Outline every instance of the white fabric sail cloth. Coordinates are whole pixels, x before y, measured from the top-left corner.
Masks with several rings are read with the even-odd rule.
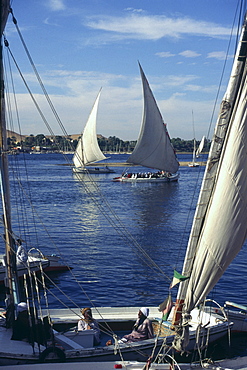
[[[144,103],[143,119],[140,133],[134,150],[127,160],[128,163],[140,165],[145,167],[158,169],[174,173],[178,172],[179,165],[172,145],[170,140],[169,135],[160,112],[145,75],[139,63],[143,87]]]
[[[190,278],[180,284],[177,299],[183,306],[183,312],[190,313],[193,308],[203,301],[218,281],[241,248],[247,236],[247,117],[247,105],[246,98],[247,94],[246,75],[246,56],[247,26],[245,20],[229,83],[224,97],[211,146],[208,160],[196,210],[188,245],[182,274]]]
[[[88,119],[82,135],[79,140],[75,153],[73,157],[73,162],[76,168],[83,167],[89,164],[106,159],[105,155],[102,152],[99,147],[97,139],[96,126],[97,116],[99,101],[101,90],[100,90],[94,104]]]
[[[234,121],[231,126],[231,130],[227,139],[227,144],[217,177],[217,182],[212,195],[198,245],[198,252],[194,260],[192,273],[191,273],[188,285],[188,293],[185,300],[185,311],[190,312],[212,289],[237,254],[240,250],[247,236],[247,183],[246,179],[247,169],[247,118],[246,114],[247,110],[246,95],[246,90],[242,95]]]

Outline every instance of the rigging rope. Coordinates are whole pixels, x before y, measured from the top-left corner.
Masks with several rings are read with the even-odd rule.
[[[143,248],[139,244],[129,232],[114,211],[104,196],[101,194],[102,201],[98,201],[98,199],[94,196],[92,192],[82,179],[77,175],[80,182],[81,181],[86,191],[90,196],[92,200],[100,210],[101,212],[122,238],[133,248],[133,246],[140,252],[142,256],[138,255],[145,263],[157,273],[158,272],[170,281],[172,279],[165,274],[163,270],[155,263]],[[55,116],[56,119],[66,138],[69,137],[51,101],[47,92],[35,67],[31,57],[28,51],[25,43],[22,37],[15,18],[13,17],[13,21],[16,26],[25,50],[27,52],[28,58],[32,66],[50,107]],[[5,44],[24,83],[39,113],[52,136],[56,137],[55,136],[48,122],[42,112],[37,102],[27,84],[9,47],[9,45],[5,38]],[[99,186],[95,182],[89,174],[91,182],[98,192],[100,192]],[[66,161],[72,166],[67,157],[65,156]],[[106,211],[110,209],[111,215]]]
[[[98,194],[101,194],[101,198],[95,196],[90,188],[81,178],[77,173],[78,180],[82,183],[87,194],[89,194],[93,202],[116,231],[134,250],[141,252],[141,255],[137,254],[153,271],[160,274],[169,280],[171,280],[151,258],[148,254],[135,239],[127,229],[121,220],[103,195],[98,185],[88,173],[88,175],[93,185],[93,189],[96,189]],[[22,41],[24,48],[27,52],[28,58],[32,66],[50,107],[62,131],[66,138],[70,138],[69,137],[55,109],[36,69],[22,37],[15,18],[13,16],[13,20],[16,25],[18,33]],[[27,84],[23,75],[9,47],[7,40],[5,38],[5,45],[17,69],[32,100],[42,119],[52,136],[55,137],[54,133],[46,118],[40,108],[35,98]],[[15,176],[16,176],[20,186],[22,188],[23,192],[30,203],[32,210],[33,208],[32,202],[25,190],[21,181],[18,172]],[[66,294],[47,276],[48,280],[71,302],[77,306],[70,297]],[[45,289],[59,301],[65,307],[69,308],[62,300],[55,296],[51,290],[46,287]],[[80,287],[90,302],[92,306],[96,308],[81,285],[79,281],[77,281]],[[67,157],[65,156],[66,161],[72,166]],[[74,310],[70,308],[72,312],[79,316]],[[71,274],[76,278],[72,271],[70,270]]]
[[[19,229],[19,238],[27,240],[28,234],[30,239],[30,235],[27,231],[28,219],[26,207],[20,192],[20,188],[17,186],[15,181],[13,181],[14,189],[16,193],[15,200],[16,198],[16,206],[17,208],[16,215],[19,221],[18,223]],[[11,107],[10,97],[10,88],[8,84],[8,80],[12,81],[11,82],[11,86],[13,94],[12,94],[14,102],[15,112],[20,135],[22,136],[20,121],[18,112],[18,108],[15,91],[15,86],[14,86],[12,70],[9,55],[9,53],[7,53],[8,70],[6,67],[5,71],[9,70],[9,78],[10,79],[6,78],[7,85],[5,90],[9,92],[6,94],[7,102],[7,106]],[[16,172],[15,176],[20,179],[21,179],[19,162],[15,156],[13,156],[10,166],[12,170],[12,176],[15,170]],[[31,200],[31,194],[27,168],[25,155],[23,156],[26,181],[26,186],[27,184],[29,197]],[[14,130],[12,110],[9,109],[7,110],[9,117],[10,126],[13,132]],[[36,228],[36,224],[34,221],[34,215],[32,211],[33,226],[35,231],[36,242],[38,246],[38,237]],[[23,229],[21,231],[21,224]],[[13,164],[14,161],[15,167]]]

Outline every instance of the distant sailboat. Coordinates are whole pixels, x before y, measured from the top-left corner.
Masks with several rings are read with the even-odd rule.
[[[196,140],[194,137],[193,142],[193,149],[192,162],[187,165],[190,167],[198,167],[199,165],[200,164],[196,162]]]
[[[145,174],[126,173],[121,176],[114,179],[114,181],[135,182],[166,182],[178,180],[178,172],[179,164],[166,127],[161,114],[146,77],[140,64],[139,64],[143,87],[144,103],[144,108],[142,125],[138,140],[134,150],[127,160],[128,163],[159,170],[160,171],[155,173],[149,172]]]
[[[205,141],[205,137],[204,135],[197,150],[196,149],[196,141],[195,134],[194,119],[194,115],[192,110],[192,114],[193,132],[194,136],[193,143],[193,147],[192,162],[187,165],[190,167],[198,167],[199,165],[200,164],[196,162],[196,158],[199,157],[199,156],[202,151],[204,147]]]
[[[190,167],[198,167],[200,163],[196,162],[196,158],[198,158],[202,152],[203,149],[205,144],[205,136],[203,136],[201,141],[199,145],[197,151],[196,148],[196,141],[195,137],[194,140],[193,157],[192,162],[187,165]]]
[[[90,173],[94,174],[105,173],[114,173],[115,171],[111,169],[107,166],[91,167],[85,167],[88,165],[106,159],[105,155],[102,152],[98,144],[96,130],[97,113],[101,89],[98,94],[90,114],[83,132],[79,140],[72,160],[74,164],[73,171],[77,173]]]

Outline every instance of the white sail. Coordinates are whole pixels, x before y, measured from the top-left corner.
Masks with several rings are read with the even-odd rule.
[[[140,64],[139,64],[143,87],[144,103],[144,108],[142,125],[136,146],[133,152],[126,161],[129,163],[140,165],[146,167],[167,171],[172,173],[176,173],[179,167],[179,165],[165,125],[163,119],[156,102]]]
[[[76,167],[83,167],[91,163],[106,159],[105,155],[101,151],[98,144],[96,130],[97,114],[99,101],[101,90],[100,90],[94,104],[88,119],[82,135],[79,140],[75,153],[73,157],[73,162]]]
[[[205,298],[213,288],[229,265],[240,250],[246,238],[247,232],[247,184],[246,180],[247,170],[247,142],[246,63],[246,49],[247,33],[245,20],[228,87],[222,102],[221,109],[214,134],[196,211],[189,241],[182,274],[190,278],[180,285],[177,300],[178,309],[188,313]]]
[[[73,162],[76,168],[83,167],[84,167],[83,153],[82,136],[81,136],[78,141],[78,143],[75,152],[73,156]]]
[[[194,137],[193,142],[193,155],[192,162],[195,163],[196,155],[196,140]]]
[[[204,147],[205,143],[205,138],[206,140],[205,136],[203,136],[198,148],[196,152],[196,157],[200,157],[199,156],[201,153]]]

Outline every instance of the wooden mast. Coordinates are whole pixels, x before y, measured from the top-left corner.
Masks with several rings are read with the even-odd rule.
[[[3,210],[4,237],[5,239],[5,251],[6,255],[5,259],[7,274],[5,281],[6,291],[6,307],[13,305],[19,301],[19,297],[17,281],[16,264],[16,251],[15,242],[12,235],[10,199],[10,189],[9,178],[7,146],[7,136],[5,114],[4,84],[3,57],[2,32],[3,32],[7,19],[9,8],[9,0],[5,1],[1,0],[1,36],[0,59],[0,135],[0,172],[1,176],[0,180],[1,186],[1,191]]]

